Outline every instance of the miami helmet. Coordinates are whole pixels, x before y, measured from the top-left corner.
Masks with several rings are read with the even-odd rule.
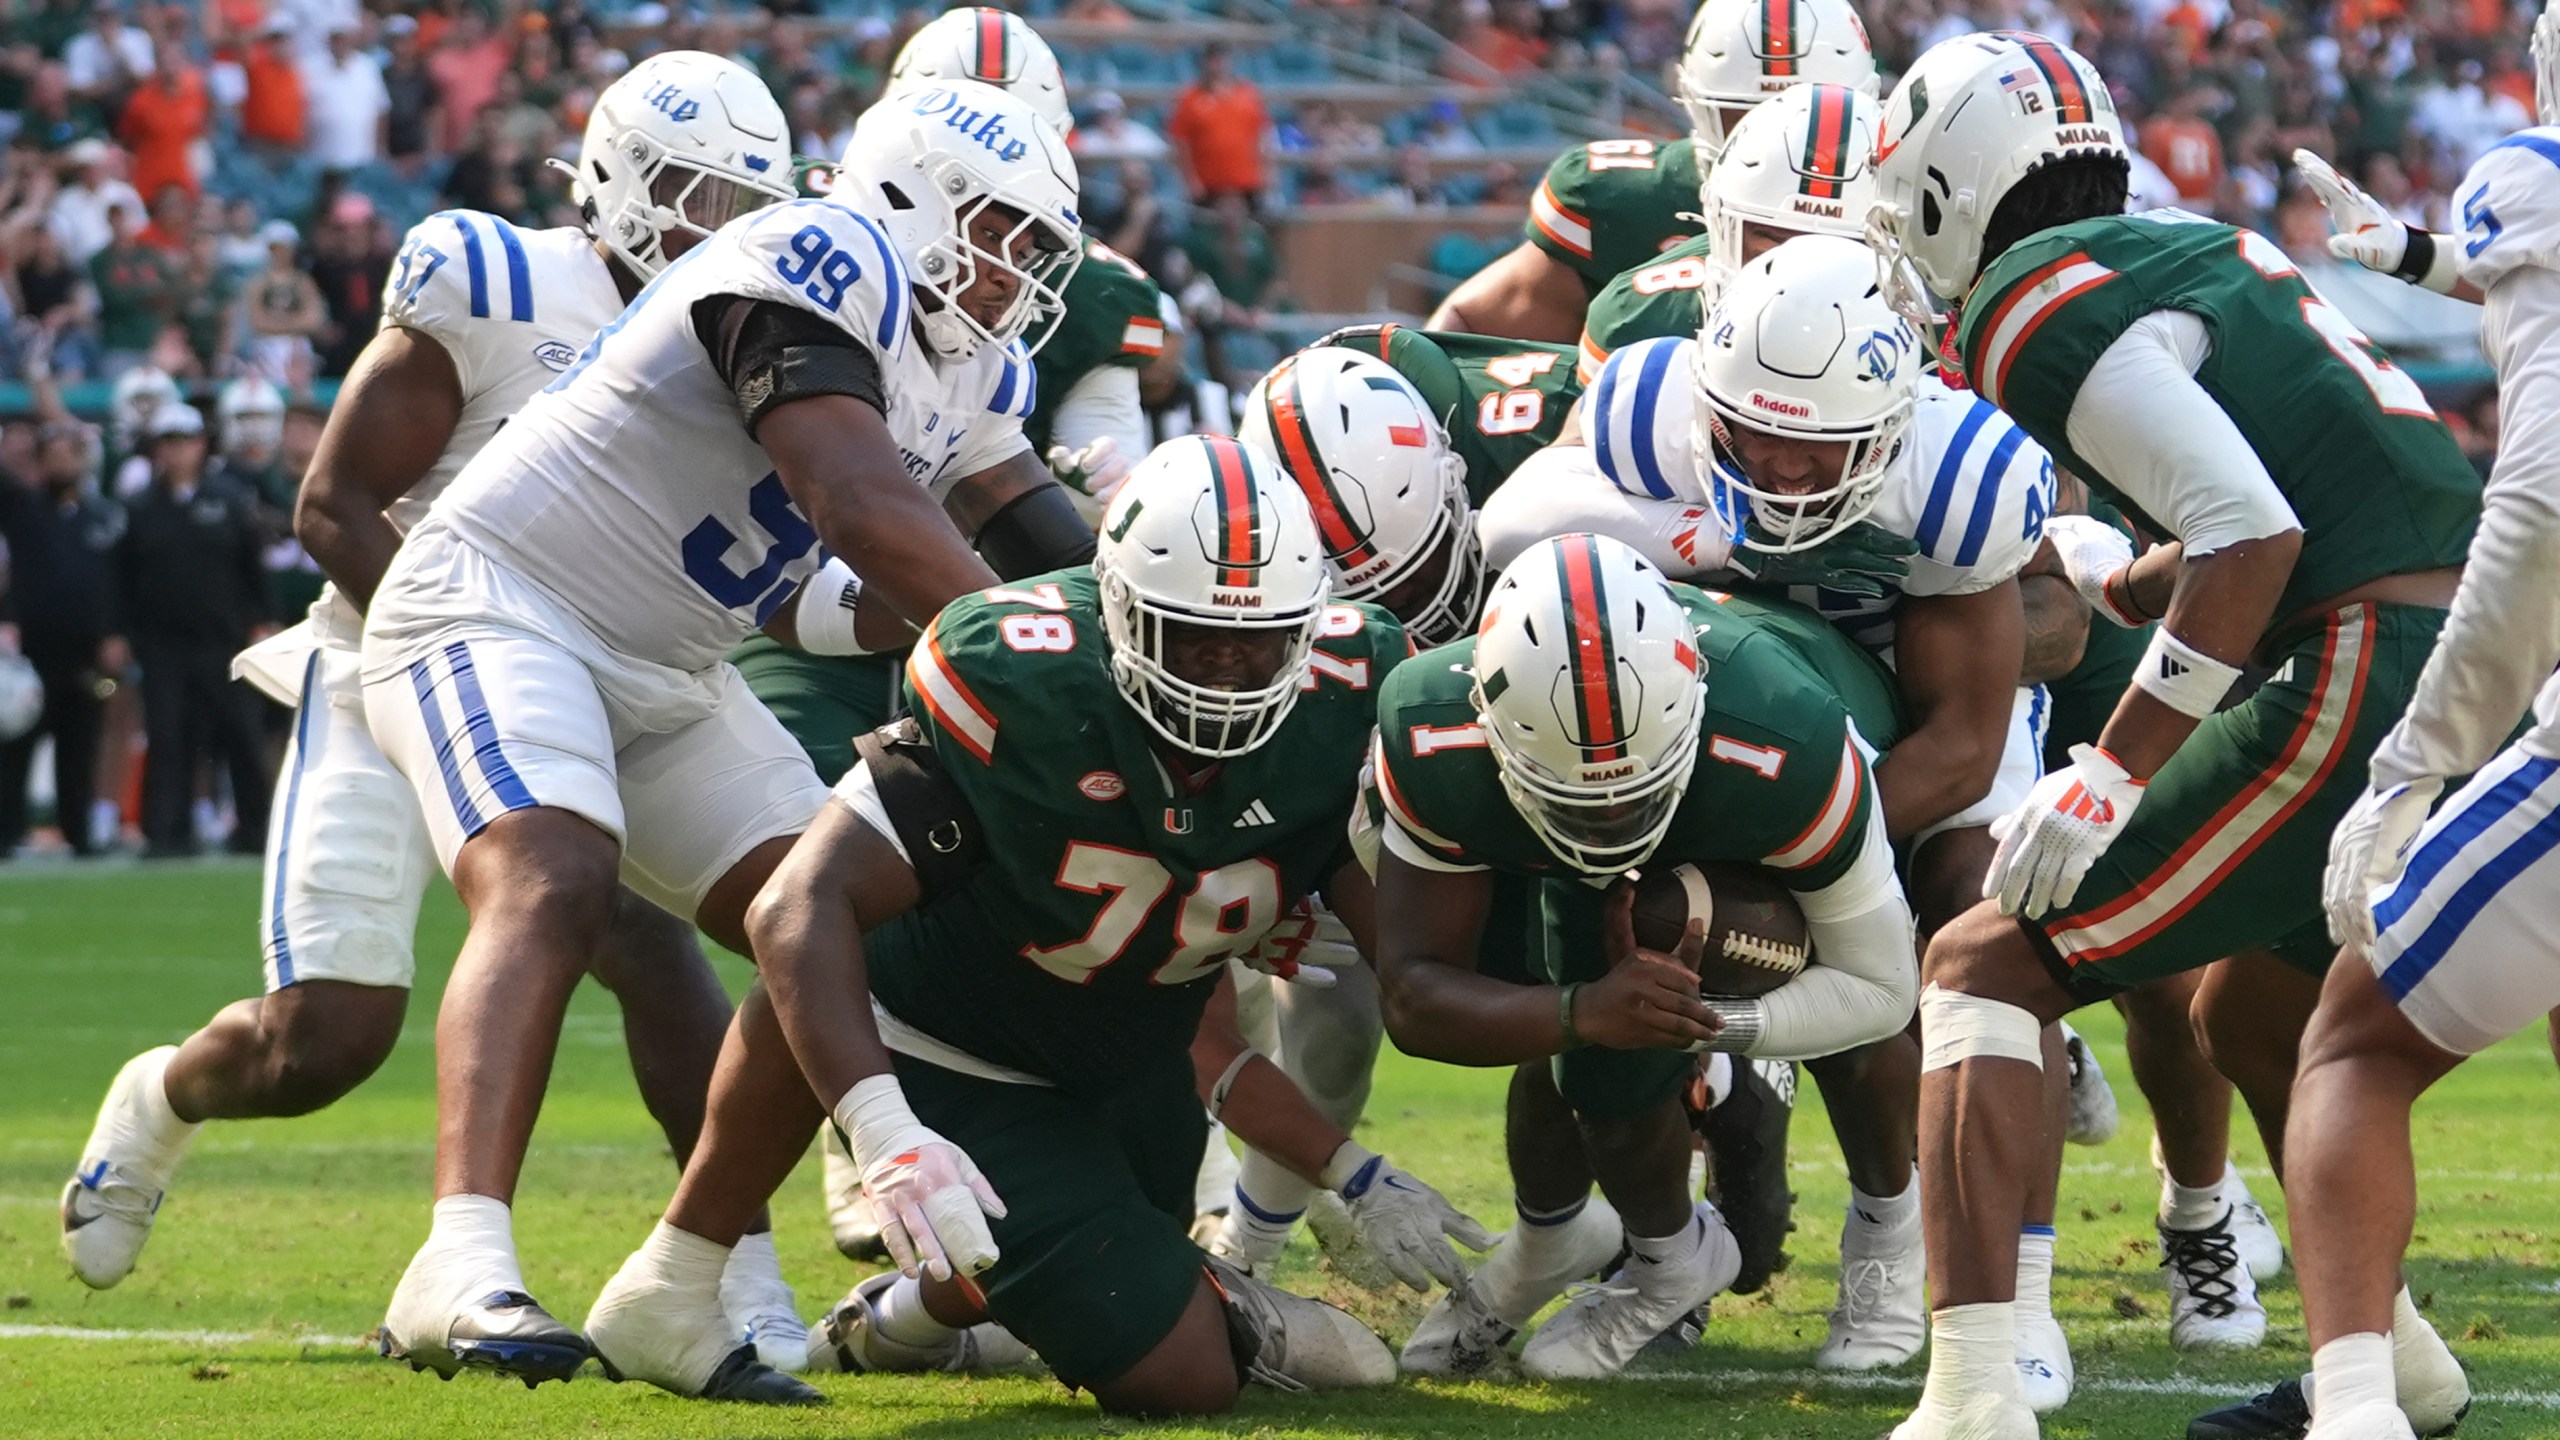
[[[1715,276],[1709,303],[1746,261],[1745,226],[1756,225],[1782,232],[1860,237],[1875,197],[1870,160],[1882,104],[1871,96],[1843,86],[1814,84],[1787,89],[1743,118],[1702,185],[1701,208],[1710,242],[1709,265]]]
[[[261,376],[250,374],[234,379],[222,388],[215,401],[223,454],[272,454],[281,444],[286,405],[282,391]]]
[[[1675,95],[1691,119],[1693,141],[1702,161],[1719,157],[1728,139],[1728,112],[1752,109],[1775,94],[1805,83],[1840,84],[1874,96],[1881,89],[1866,30],[1848,0],[1704,0],[1693,17],[1676,72]]]
[[[887,88],[894,89],[940,81],[966,79],[996,86],[1026,99],[1062,136],[1071,135],[1075,126],[1061,67],[1048,43],[1020,16],[988,5],[950,9],[918,29],[892,60]]]

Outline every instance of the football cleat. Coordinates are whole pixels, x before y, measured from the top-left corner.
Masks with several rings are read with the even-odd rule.
[[[2311,1403],[2300,1381],[2288,1379],[2240,1404],[2205,1414],[2188,1423],[2187,1440],[2300,1440],[2312,1431]],[[2409,1432],[2428,1437],[2451,1436],[2469,1408],[2469,1391],[2465,1381],[2457,1393],[2432,1386],[2433,1393],[2402,1402],[2401,1413]]]
[[[1376,1334],[1347,1313],[1331,1305],[1282,1291],[1213,1257],[1204,1257],[1204,1268],[1223,1301],[1232,1349],[1240,1372],[1247,1381],[1286,1391],[1391,1386],[1398,1372],[1395,1352]]]
[[[1423,1317],[1402,1351],[1399,1364],[1406,1373],[1461,1379],[1482,1376],[1499,1364],[1503,1348],[1536,1313],[1574,1282],[1599,1274],[1623,1251],[1623,1226],[1616,1211],[1595,1195],[1570,1219],[1548,1228],[1533,1260],[1521,1242],[1527,1221],[1505,1236],[1476,1269],[1465,1289],[1443,1294]]]
[[[1888,1440],[2036,1440],[2041,1432],[2033,1410],[2014,1396],[1979,1395],[1959,1403],[1944,1403],[1926,1391],[1913,1414],[1892,1431]]]
[[[863,1263],[884,1262],[890,1257],[877,1220],[863,1188],[859,1174],[833,1123],[821,1127],[822,1180],[831,1237],[838,1251],[848,1259]]]
[[[2222,1198],[2232,1207],[2231,1225],[2238,1254],[2254,1280],[2268,1281],[2282,1273],[2286,1264],[2286,1251],[2280,1234],[2264,1208],[2255,1200],[2237,1166],[2227,1165],[2221,1189]]]
[[[756,1346],[742,1343],[722,1308],[717,1285],[688,1287],[668,1282],[651,1272],[647,1249],[630,1256],[602,1290],[587,1318],[587,1332],[606,1378],[615,1381],[640,1380],[688,1397],[772,1405],[818,1405],[826,1403],[822,1394],[795,1377],[776,1370],[758,1358]]]
[[[2368,1403],[2349,1407],[2337,1414],[2321,1414],[2308,1432],[2307,1440],[2417,1440],[2416,1433],[2397,1404],[2385,1403]]]
[[[890,1338],[879,1327],[877,1309],[881,1296],[901,1278],[895,1271],[864,1279],[824,1316],[806,1344],[805,1368],[827,1373],[906,1373],[935,1372],[985,1376],[1026,1373],[1041,1368],[1037,1357],[1010,1332],[990,1322],[954,1331],[946,1344],[927,1346],[910,1345]]]
[[[775,1370],[791,1374],[805,1367],[811,1333],[796,1311],[796,1294],[781,1277],[769,1246],[758,1249],[743,1243],[735,1249],[721,1279],[721,1304],[725,1315],[764,1364]]]
[[[2112,1139],[2121,1123],[2120,1110],[2105,1072],[2084,1039],[2067,1024],[2061,1026],[2068,1069],[2069,1112],[2065,1139],[2072,1145],[2099,1146]]]
[[[2076,1369],[2065,1334],[2048,1309],[2030,1313],[2020,1306],[2017,1317],[2016,1362],[2022,1390],[2031,1410],[2040,1416],[2062,1409],[2070,1400],[2076,1379]]]
[[[133,1058],[120,1069],[103,1101],[77,1170],[63,1192],[60,1207],[62,1249],[78,1278],[91,1289],[109,1289],[131,1273],[150,1234],[167,1185],[196,1127],[190,1124],[172,1138],[152,1119],[155,1108],[145,1087],[157,1087],[177,1046],[163,1046]]]
[[[2162,1254],[2161,1266],[2169,1272],[2172,1342],[2179,1350],[2253,1348],[2263,1341],[2268,1318],[2257,1297],[2255,1283],[2240,1260],[2232,1230],[2229,1210],[2211,1226],[2189,1231],[2158,1225]]]
[[[387,1358],[407,1361],[413,1370],[432,1370],[445,1380],[468,1368],[521,1379],[529,1388],[547,1380],[568,1381],[593,1352],[584,1337],[549,1314],[524,1291],[504,1290],[490,1293],[421,1325],[399,1324],[400,1300],[396,1295],[391,1315],[378,1332],[380,1353]]]
[[[1925,1266],[1921,1230],[1916,1217],[1890,1230],[1852,1215],[1842,1229],[1838,1296],[1828,1319],[1828,1334],[1814,1361],[1820,1369],[1863,1371],[1899,1365],[1917,1356],[1927,1340],[1928,1326],[1924,1294]]]
[[[1755,1293],[1786,1265],[1785,1240],[1792,1228],[1793,1195],[1787,1173],[1787,1138],[1795,1091],[1795,1071],[1790,1062],[1756,1062],[1734,1057],[1732,1093],[1693,1120],[1710,1158],[1710,1199],[1727,1220],[1741,1255],[1741,1270],[1731,1288],[1736,1293]]]
[[[1525,1373],[1543,1380],[1603,1379],[1620,1373],[1648,1343],[1731,1284],[1740,1267],[1739,1249],[1728,1227],[1711,1206],[1701,1204],[1693,1221],[1704,1229],[1700,1243],[1684,1262],[1656,1262],[1634,1253],[1607,1283],[1586,1285],[1524,1345],[1520,1364]]]

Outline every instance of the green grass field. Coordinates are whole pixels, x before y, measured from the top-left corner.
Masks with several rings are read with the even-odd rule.
[[[587,1377],[537,1392],[473,1377],[442,1385],[359,1348],[426,1224],[432,1129],[431,993],[421,993],[399,1052],[361,1093],[315,1118],[214,1126],[198,1139],[137,1273],[116,1291],[93,1295],[71,1278],[57,1250],[54,1205],[107,1080],[130,1053],[174,1039],[257,984],[252,868],[0,870],[0,1436],[854,1436],[1033,1436],[1126,1433],[1343,1436],[1876,1437],[1916,1394],[1921,1365],[1847,1384],[1809,1369],[1830,1297],[1842,1175],[1811,1096],[1797,1126],[1798,1262],[1765,1295],[1721,1303],[1705,1344],[1675,1367],[1589,1387],[1405,1385],[1384,1393],[1308,1399],[1253,1392],[1223,1424],[1155,1427],[1111,1422],[1052,1383],[880,1377],[823,1378],[831,1409],[779,1414],[700,1405]],[[2465,1436],[2560,1436],[2560,1154],[2552,1063],[2535,1035],[2485,1057],[2456,1078],[2421,1116],[2425,1208],[2412,1280],[2482,1392]],[[2150,1223],[2154,1186],[2112,1014],[2088,1025],[2132,1114],[2110,1146],[2073,1153],[2065,1182],[2057,1304],[2079,1357],[2080,1397],[2045,1433],[2073,1437],[2174,1437],[2189,1414],[2305,1366],[2298,1301],[2287,1278],[2270,1287],[2270,1344],[2250,1356],[2190,1360],[2169,1349]],[[528,1278],[550,1307],[572,1320],[658,1214],[674,1172],[633,1092],[612,1006],[590,988],[574,1008],[516,1213]],[[1498,1131],[1499,1076],[1389,1058],[1364,1136],[1497,1225],[1507,1220]],[[812,1316],[855,1278],[826,1242],[812,1160],[776,1204],[784,1265]],[[1420,1306],[1348,1291],[1302,1239],[1283,1281],[1346,1301],[1400,1341]],[[440,893],[420,938],[431,987],[458,940],[458,909]],[[2272,1205],[2252,1143],[2242,1157]]]

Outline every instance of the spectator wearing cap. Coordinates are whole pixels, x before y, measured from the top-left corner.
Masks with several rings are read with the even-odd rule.
[[[178,271],[172,255],[142,242],[143,219],[137,208],[119,206],[114,212],[115,239],[89,261],[91,283],[97,296],[102,378],[112,380],[142,362],[173,314]]]
[[[330,315],[316,281],[296,264],[299,236],[290,222],[270,221],[258,232],[268,256],[266,265],[248,284],[244,298],[251,362],[273,384],[290,389],[307,380],[316,362],[315,342],[327,333]]]
[[[406,171],[413,170],[427,159],[438,126],[436,85],[428,70],[416,20],[408,15],[393,15],[382,25],[390,60],[381,73],[388,101],[384,143],[387,156]]]
[[[0,747],[0,859],[24,841],[28,830],[28,776],[39,739],[52,739],[58,825],[75,855],[97,855],[112,837],[94,834],[92,812],[105,696],[131,667],[123,641],[111,638],[115,552],[126,522],[122,508],[95,493],[91,438],[84,427],[66,421],[44,424],[36,434],[33,484],[0,470],[0,539],[11,558],[13,575],[9,601],[16,646],[35,668],[45,688],[45,707],[36,729]]]
[[[300,153],[306,142],[307,108],[302,75],[287,22],[280,15],[269,18],[248,44],[243,60],[244,94],[240,112],[241,133],[245,140],[272,153]]]
[[[139,217],[145,212],[140,194],[113,171],[117,150],[105,140],[92,137],[72,145],[65,155],[69,168],[51,205],[48,220],[72,264],[84,266],[115,239],[114,214],[120,207]]]
[[[1180,93],[1167,125],[1167,136],[1174,144],[1186,182],[1195,198],[1210,202],[1227,193],[1256,198],[1268,185],[1265,154],[1272,121],[1257,88],[1233,74],[1231,50],[1223,43],[1211,43],[1200,54],[1197,78]]]
[[[344,26],[329,32],[325,54],[304,60],[300,74],[308,113],[306,153],[329,170],[351,170],[374,160],[380,153],[390,100],[378,63],[356,47],[354,27]]]
[[[210,104],[203,75],[178,47],[163,45],[144,79],[126,97],[115,130],[132,155],[130,182],[143,194],[157,196],[164,186],[181,186],[192,198],[200,185],[194,166],[194,149],[205,140],[210,117]]]
[[[62,57],[71,91],[77,98],[99,107],[103,114],[113,115],[122,96],[153,70],[154,46],[148,32],[127,22],[120,0],[97,0],[91,14],[91,24],[65,44]]]
[[[464,5],[454,17],[449,30],[425,62],[436,88],[441,127],[437,134],[437,148],[448,152],[458,150],[465,144],[481,111],[497,97],[499,78],[509,66],[513,49],[505,35],[492,33],[476,6]]]
[[[1123,98],[1115,91],[1100,90],[1090,98],[1088,118],[1070,138],[1070,148],[1082,161],[1105,162],[1132,159],[1151,161],[1165,157],[1171,150],[1166,140],[1151,128],[1128,116]]]
[[[148,858],[194,854],[192,802],[199,763],[216,760],[226,769],[238,819],[230,847],[252,853],[264,845],[268,784],[256,697],[229,675],[229,659],[269,625],[263,546],[254,497],[205,473],[207,446],[203,416],[190,405],[164,403],[149,420],[150,484],[129,506],[129,520],[115,553],[115,587],[122,633],[140,666],[146,737],[143,825]]]

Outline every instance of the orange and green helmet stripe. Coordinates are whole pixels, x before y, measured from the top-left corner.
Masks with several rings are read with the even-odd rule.
[[[1825,84],[1813,86],[1813,119],[1799,169],[1799,192],[1811,198],[1840,199],[1852,161],[1849,151],[1855,93],[1846,87]]]
[[[1367,536],[1350,522],[1330,470],[1320,459],[1311,417],[1306,413],[1295,357],[1283,360],[1269,375],[1265,387],[1267,418],[1285,468],[1308,501],[1329,557],[1346,570],[1355,570],[1376,558]]]
[[[1798,11],[1801,0],[1763,0],[1763,55],[1764,73],[1771,78],[1793,78],[1797,73],[1797,61],[1804,48]]]
[[[1591,535],[1573,535],[1557,542],[1556,553],[1572,654],[1570,685],[1586,761],[1596,763],[1623,759],[1627,753],[1619,717],[1614,642],[1607,621],[1607,597],[1600,569],[1597,541]]]
[[[1012,44],[1008,12],[991,7],[981,7],[976,10],[976,78],[1002,86],[1009,76]]]
[[[1203,436],[1201,442],[1209,453],[1214,478],[1213,495],[1216,507],[1214,546],[1218,586],[1244,588],[1252,585],[1261,561],[1257,545],[1262,526],[1257,489],[1253,483],[1247,457],[1240,443],[1231,438]]]
[[[2088,124],[2093,119],[2090,97],[2078,72],[2056,43],[2039,35],[2024,38],[2022,47],[2029,61],[2036,67],[2054,94],[2058,122],[2066,124]]]

